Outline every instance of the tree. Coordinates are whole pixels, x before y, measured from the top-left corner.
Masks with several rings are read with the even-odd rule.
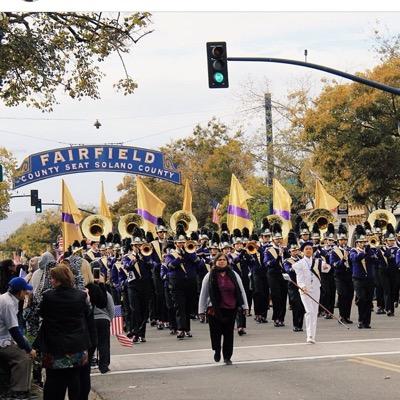
[[[400,161],[400,134],[398,126],[400,119],[400,115],[398,99],[391,95],[359,84],[340,84],[333,83],[326,86],[321,94],[315,101],[314,107],[304,115],[304,141],[315,148],[312,159],[313,166],[330,185],[339,196],[357,203],[367,205],[370,209],[377,208],[394,207],[400,200],[400,175],[398,166]],[[369,78],[396,87],[400,87],[400,56],[395,56],[363,74]]]
[[[3,180],[0,184],[0,220],[7,218],[7,212],[9,212],[9,207],[11,192],[11,181],[15,173],[17,166],[17,161],[9,151],[4,148],[0,148],[0,164],[3,168]]]
[[[31,224],[25,223],[21,226],[2,243],[0,245],[0,251],[6,254],[10,257],[16,250],[22,250],[30,257],[40,255],[54,243],[56,243],[57,237],[61,234],[60,211],[47,211],[42,214],[38,220]]]
[[[122,55],[130,52],[132,43],[136,44],[142,37],[152,32],[148,29],[150,22],[150,13],[140,12],[124,16],[120,13],[107,16],[103,13],[76,13],[70,12],[26,13],[0,12],[0,30],[4,38],[0,41],[0,71],[1,85],[0,97],[6,106],[16,106],[22,103],[45,111],[51,111],[56,103],[56,91],[60,88],[70,97],[78,100],[85,96],[96,100],[100,97],[98,86],[104,75],[98,66],[113,54],[117,54],[120,58],[126,76],[113,85],[125,94],[132,94],[138,86],[126,69]]]
[[[232,172],[236,175],[245,188],[255,198],[249,201],[250,213],[254,209],[256,219],[266,215],[266,197],[269,193],[261,178],[255,176],[255,160],[241,131],[232,132],[227,126],[216,119],[212,119],[205,127],[197,125],[189,137],[173,141],[160,150],[177,164],[182,174],[183,181],[189,178],[193,195],[193,212],[201,226],[211,223],[211,200],[215,199],[221,203],[224,211],[229,193]],[[148,187],[166,203],[164,215],[168,222],[173,212],[182,209],[183,195],[183,186],[169,183],[151,178],[142,178]],[[127,177],[119,187],[124,193],[119,200],[111,207],[114,213],[121,215],[131,212],[136,208],[136,184],[133,178]]]

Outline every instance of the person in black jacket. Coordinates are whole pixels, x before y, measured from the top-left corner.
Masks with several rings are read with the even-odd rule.
[[[74,277],[70,269],[63,265],[59,265],[52,269],[50,273],[53,289],[44,293],[40,308],[40,315],[43,319],[41,329],[35,345],[40,348],[43,355],[43,366],[46,370],[46,379],[43,396],[43,400],[64,400],[67,388],[69,400],[78,400],[80,395],[80,369],[88,363],[88,350],[90,346],[88,327],[89,308],[86,292],[74,288]]]

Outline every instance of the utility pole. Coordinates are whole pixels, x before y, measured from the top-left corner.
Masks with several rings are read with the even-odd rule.
[[[267,167],[267,185],[272,189],[274,174],[274,161],[273,142],[272,119],[272,109],[271,94],[266,92],[264,98],[265,112],[266,134],[266,145]],[[271,197],[271,201],[269,202],[270,214],[274,213],[273,212],[273,202]]]

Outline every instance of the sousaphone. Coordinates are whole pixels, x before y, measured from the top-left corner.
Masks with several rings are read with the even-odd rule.
[[[322,235],[327,232],[328,226],[329,223],[333,223],[337,220],[336,219],[333,213],[326,209],[321,208],[317,208],[312,211],[309,215],[307,219],[307,222],[309,226],[313,226],[316,222],[317,223],[321,234]]]
[[[186,235],[190,235],[191,232],[196,231],[197,231],[198,227],[198,223],[196,217],[191,213],[185,212],[182,210],[178,210],[180,211],[177,211],[171,216],[170,221],[170,226],[174,233],[175,231],[176,233],[176,227],[179,223],[183,225]]]
[[[84,236],[88,239],[92,241],[100,241],[100,236],[105,235],[112,231],[112,223],[111,219],[103,216],[99,214],[95,214],[87,217],[82,221],[81,225],[81,229]]]
[[[136,227],[140,229],[143,225],[143,217],[138,214],[134,213],[129,213],[119,218],[118,229],[122,239],[132,236],[133,232]]]
[[[393,213],[390,212],[384,209],[377,209],[370,214],[368,218],[368,221],[372,227],[375,226],[376,221],[380,222],[381,229],[383,234],[386,232],[386,228],[388,223],[392,224],[392,226],[396,226],[396,218]]]

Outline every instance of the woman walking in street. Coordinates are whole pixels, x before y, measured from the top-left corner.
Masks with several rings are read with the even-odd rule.
[[[205,275],[202,284],[199,301],[199,315],[204,317],[207,312],[208,318],[212,348],[214,351],[214,361],[219,362],[221,358],[221,338],[223,335],[223,341],[222,350],[224,361],[226,365],[232,365],[231,358],[233,352],[234,326],[237,312],[248,313],[248,307],[246,295],[240,276],[228,266],[228,257],[224,254],[219,252],[214,259],[212,270]]]

